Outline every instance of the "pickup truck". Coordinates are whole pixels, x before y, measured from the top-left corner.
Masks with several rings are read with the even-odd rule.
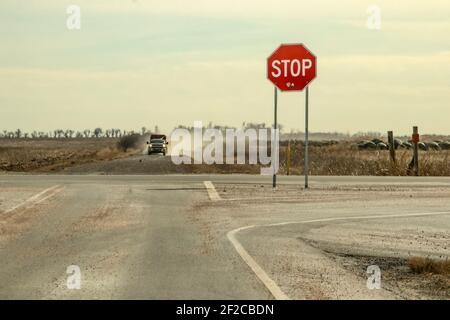
[[[166,135],[158,134],[152,134],[149,141],[147,141],[148,148],[147,149],[148,155],[150,155],[156,153],[161,153],[165,156],[167,151],[167,147],[168,143]]]

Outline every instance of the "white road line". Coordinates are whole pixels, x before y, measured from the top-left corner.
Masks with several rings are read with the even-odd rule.
[[[23,207],[24,207],[28,208],[45,200],[53,196],[65,188],[58,185],[54,185],[54,186],[48,188],[32,196],[23,202],[3,212],[3,214],[10,213],[14,211]]]
[[[48,188],[34,195],[27,199],[24,203],[27,202],[31,202],[40,197],[46,193],[51,191],[54,190],[59,187],[59,185],[55,185],[53,186]]]
[[[238,253],[241,257],[263,283],[266,287],[277,300],[288,300],[290,299],[279,287],[267,274],[256,262],[244,248],[235,237],[236,233],[245,229],[250,229],[256,226],[249,226],[247,227],[239,228],[231,231],[226,234],[229,240],[233,245]]]
[[[208,195],[211,201],[216,201],[223,200],[217,192],[212,182],[210,181],[204,181],[204,184],[208,193]]]
[[[58,193],[65,189],[65,187],[63,186],[61,187],[60,187],[56,189],[51,193],[45,197],[41,199],[40,198],[37,202],[33,203],[33,205],[38,204],[54,196]]]
[[[407,214],[381,215],[352,216],[332,218],[328,218],[299,221],[293,221],[261,225],[253,225],[242,227],[232,230],[227,233],[227,237],[243,260],[251,269],[271,293],[276,300],[288,300],[290,299],[257,263],[234,236],[241,231],[259,227],[265,227],[280,226],[292,224],[304,224],[321,222],[325,222],[347,220],[364,220],[386,218],[392,218],[415,217],[450,214],[449,210],[444,212],[415,213]]]

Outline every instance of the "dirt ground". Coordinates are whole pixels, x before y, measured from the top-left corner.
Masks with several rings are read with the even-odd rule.
[[[32,140],[28,139],[0,139],[0,171],[9,172],[37,173],[60,172],[66,168],[86,163],[101,161],[108,161],[129,156],[134,154],[136,150],[125,152],[119,151],[116,147],[117,139],[109,138],[93,139],[36,139]]]
[[[404,299],[449,299],[450,295],[450,275],[428,273],[420,274],[413,273],[408,266],[408,259],[392,257],[359,256],[327,252],[327,255],[344,268],[356,274],[362,278],[367,277],[367,266],[376,265],[382,270],[382,280],[384,288],[400,297]]]

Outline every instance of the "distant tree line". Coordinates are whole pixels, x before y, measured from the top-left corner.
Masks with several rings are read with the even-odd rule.
[[[4,130],[0,130],[0,139],[74,139],[103,138],[119,138],[135,134],[144,135],[153,133],[142,126],[141,130],[133,131],[135,130],[123,130],[115,128],[109,129],[103,129],[98,127],[92,130],[88,129],[77,131],[70,129],[58,129],[50,131],[38,131],[26,132],[19,129],[12,131]],[[158,126],[155,127],[155,132],[158,132]]]
[[[137,134],[143,136],[149,135],[153,133],[160,133],[158,126],[154,126],[154,130],[148,130],[145,126],[138,130],[123,130],[115,128],[105,129],[98,127],[94,129],[88,129],[75,131],[71,129],[58,129],[50,131],[38,131],[26,132],[19,129],[12,131],[4,130],[0,130],[0,139],[69,139],[108,138],[121,138],[125,136],[133,135]],[[334,132],[311,132],[312,138],[327,140],[325,139],[333,139],[342,140],[357,137],[380,137],[383,135],[379,132],[358,132],[353,134]],[[291,139],[303,139],[304,132],[297,130],[291,130],[288,132],[284,132],[284,124],[278,124],[282,140]],[[240,129],[268,129],[274,125],[272,124],[247,122],[243,122]],[[233,126],[213,124],[212,121],[203,126],[206,129],[217,129],[223,132],[227,129],[238,129]],[[190,130],[195,129],[191,126],[179,125],[175,128],[184,128]]]

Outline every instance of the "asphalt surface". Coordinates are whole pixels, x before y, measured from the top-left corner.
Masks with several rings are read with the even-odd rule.
[[[279,189],[271,189],[271,177],[242,175],[2,175],[0,180],[0,299],[261,299],[287,298],[291,299],[422,298],[420,291],[411,291],[409,287],[393,289],[387,285],[379,290],[367,290],[365,278],[343,266],[330,255],[377,255],[381,257],[435,256],[439,258],[450,258],[450,179],[418,177],[310,177],[311,190],[302,190],[302,177],[279,177]],[[67,267],[77,265],[81,272],[81,289],[69,289]],[[205,186],[205,181],[212,181],[212,189]]]

